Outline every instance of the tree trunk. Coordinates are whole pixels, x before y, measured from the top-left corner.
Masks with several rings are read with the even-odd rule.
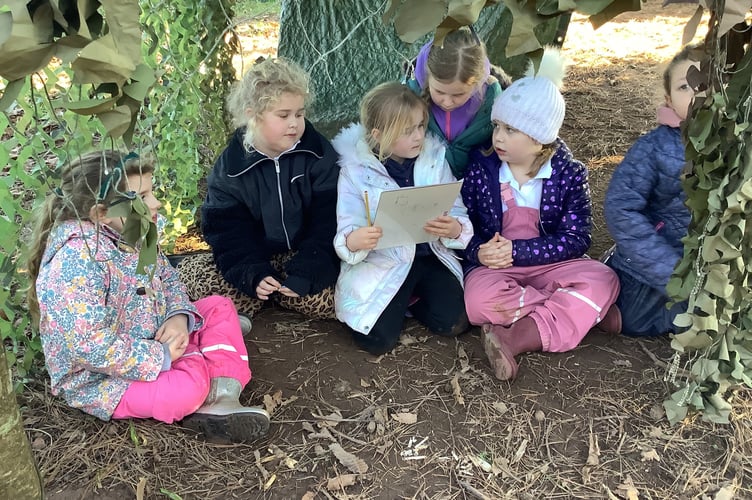
[[[279,56],[294,60],[310,72],[315,96],[310,116],[321,132],[330,137],[349,121],[358,121],[359,100],[369,89],[382,82],[403,79],[405,65],[416,56],[420,48],[433,34],[428,35],[414,44],[403,43],[397,36],[392,25],[387,26],[382,22],[383,0],[352,0],[346,3],[339,0],[283,0],[280,21]],[[508,60],[504,55],[511,28],[511,14],[500,4],[484,8],[475,27],[487,46],[491,62],[500,66],[513,76],[519,76],[527,64],[526,56],[516,56]],[[551,22],[545,23],[536,28],[536,37],[544,43],[554,43],[560,23],[555,17]]]
[[[11,375],[7,365],[5,350],[0,353],[0,498],[25,500],[30,499],[43,499],[43,493],[41,481],[24,429],[22,421],[13,389]]]

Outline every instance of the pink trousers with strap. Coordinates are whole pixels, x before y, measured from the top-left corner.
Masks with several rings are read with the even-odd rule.
[[[503,269],[490,269],[484,266],[474,269],[465,278],[465,299],[468,318],[473,325],[490,323],[507,326],[528,315],[536,322],[544,351],[561,352],[570,350],[577,346],[592,327],[602,320],[609,308],[616,300],[619,290],[618,277],[609,267],[596,260],[581,258],[539,266],[511,267]],[[517,206],[512,191],[507,183],[501,185],[502,198],[507,208],[503,216],[502,236],[509,240],[539,237],[538,221],[538,209]]]
[[[226,377],[237,379],[243,387],[251,380],[247,351],[241,332],[236,310],[231,300],[220,296],[211,296],[195,302],[195,306],[204,319],[202,327],[190,335],[188,345],[183,355],[173,363],[170,370],[160,373],[156,380],[150,382],[134,381],[129,386],[111,417],[115,419],[136,418],[152,418],[168,423],[181,419],[197,410],[203,403],[208,395],[211,378]]]

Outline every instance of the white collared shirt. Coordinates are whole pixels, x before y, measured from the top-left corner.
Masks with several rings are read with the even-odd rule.
[[[519,183],[514,177],[506,161],[502,162],[499,173],[499,183],[509,183],[513,191],[515,201],[518,206],[539,209],[541,202],[543,184],[542,180],[551,178],[552,172],[552,168],[550,158],[539,170],[535,177],[527,181],[520,187]],[[504,211],[508,210],[506,204],[502,203]]]

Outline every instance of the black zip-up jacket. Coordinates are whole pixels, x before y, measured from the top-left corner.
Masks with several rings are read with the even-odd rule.
[[[256,151],[247,152],[243,145],[244,128],[238,129],[216,162],[208,178],[208,192],[201,210],[203,236],[212,249],[217,266],[226,280],[249,296],[256,297],[255,288],[264,277],[271,276],[301,296],[318,293],[336,282],[340,265],[333,247],[333,239],[336,232],[336,205],[338,173],[337,156],[329,141],[315,130],[306,119],[304,134],[296,147],[274,159]],[[287,279],[283,280],[270,264],[272,256],[290,251],[297,252],[285,267]]]

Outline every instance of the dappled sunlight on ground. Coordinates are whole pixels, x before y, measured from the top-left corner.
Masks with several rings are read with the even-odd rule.
[[[665,7],[646,11],[624,13],[595,30],[585,16],[578,14],[573,15],[564,45],[565,53],[573,64],[591,67],[605,65],[619,65],[632,60],[644,61],[648,60],[662,62],[668,60],[681,49],[683,31],[687,22],[695,12],[697,6],[690,4],[671,4]],[[700,41],[706,32],[707,13],[703,18],[694,41]],[[629,39],[628,43],[614,43],[614,40]]]

